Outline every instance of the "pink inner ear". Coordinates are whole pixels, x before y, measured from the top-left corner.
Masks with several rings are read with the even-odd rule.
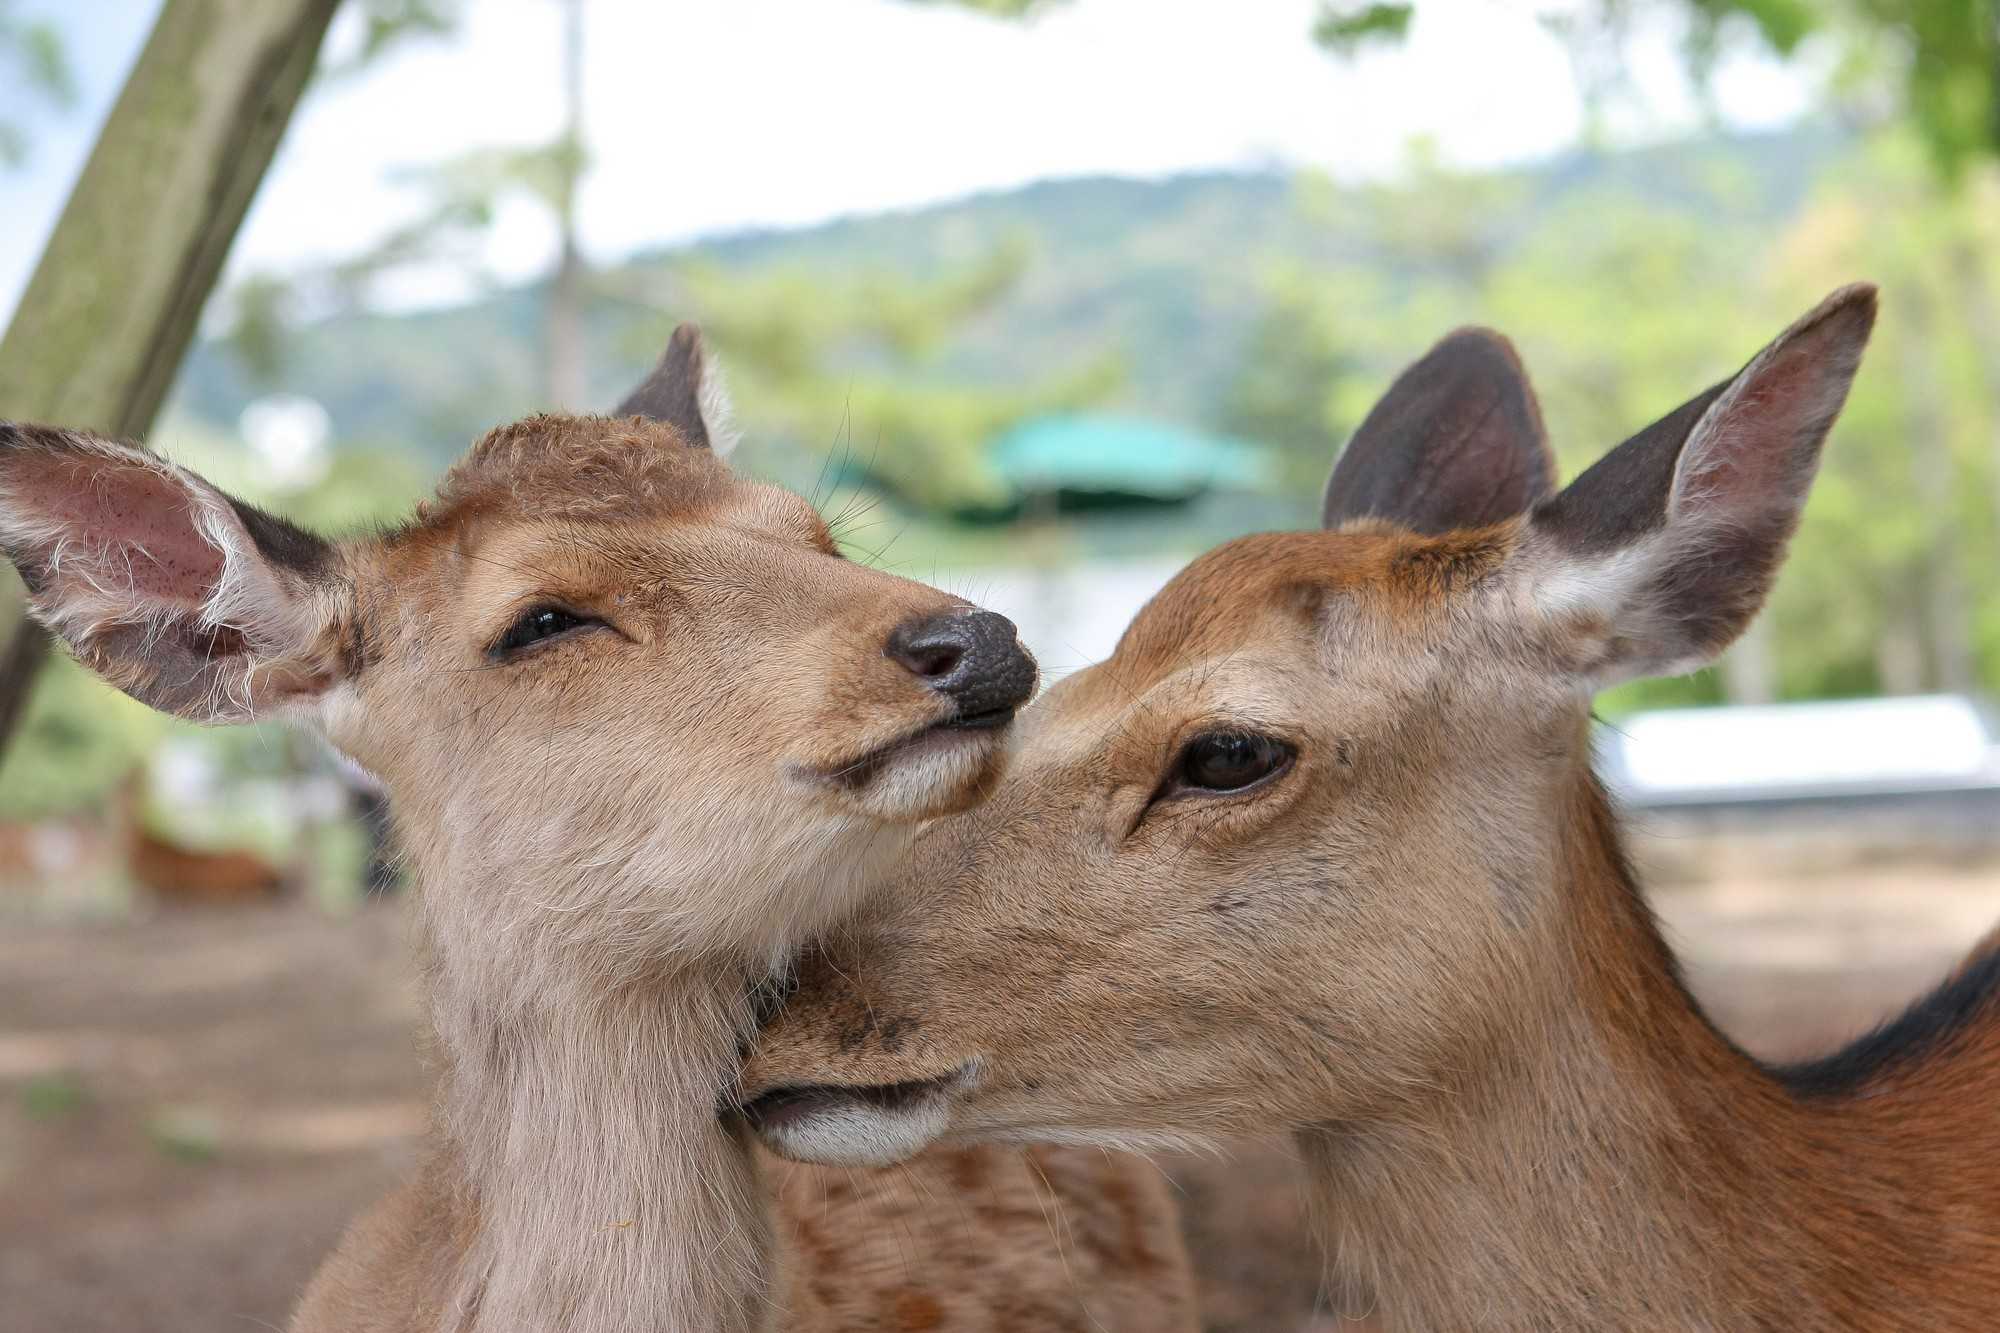
[[[154,467],[108,459],[49,458],[45,467],[19,467],[11,479],[11,504],[20,513],[34,515],[36,530],[59,533],[60,548],[46,548],[41,554],[56,557],[55,580],[63,579],[64,567],[80,557],[90,567],[112,560],[117,577],[142,601],[164,601],[196,608],[212,597],[225,569],[222,552],[205,538],[196,522],[194,504],[184,485]]]
[[[1821,443],[1843,403],[1867,334],[1867,323],[1834,315],[1790,332],[1745,370],[1743,379],[1719,402],[1716,415],[1700,428],[1682,465],[1682,502],[1695,497],[1731,507],[1793,506],[1800,503],[1815,471]]]

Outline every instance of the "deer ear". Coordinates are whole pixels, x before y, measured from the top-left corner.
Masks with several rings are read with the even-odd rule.
[[[1554,490],[1555,469],[1535,395],[1511,343],[1491,330],[1468,328],[1450,334],[1402,373],[1371,411],[1340,456],[1324,493],[1323,522],[1328,529],[1364,516],[1385,519],[1425,535],[1494,524],[1521,515]]]
[[[1538,613],[1562,628],[1564,661],[1599,687],[1635,677],[1679,673],[1712,661],[1748,625],[1765,599],[1798,521],[1827,436],[1854,379],[1876,315],[1875,287],[1858,283],[1835,292],[1754,357],[1740,373],[1691,400],[1607,454],[1533,515],[1520,552]]]
[[[730,402],[719,371],[709,363],[700,331],[693,323],[684,323],[676,328],[663,355],[649,376],[619,404],[613,415],[636,416],[673,426],[689,447],[711,449],[720,456],[727,456],[737,442]]]
[[[145,449],[71,431],[0,422],[0,543],[28,586],[31,612],[108,682],[150,706],[199,722],[236,722],[311,702],[332,683],[334,667],[311,660],[331,615],[337,561],[330,544],[226,494]]]

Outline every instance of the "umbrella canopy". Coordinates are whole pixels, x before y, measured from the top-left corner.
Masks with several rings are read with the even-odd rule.
[[[1127,496],[1166,502],[1186,500],[1213,489],[1256,489],[1266,481],[1268,470],[1263,450],[1244,442],[1202,434],[1143,419],[1091,414],[1068,414],[1037,417],[1012,428],[993,443],[988,456],[992,468],[1016,495],[1066,493],[1078,495]]]

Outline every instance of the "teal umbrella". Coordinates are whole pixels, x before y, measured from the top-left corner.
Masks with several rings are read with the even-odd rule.
[[[988,455],[991,467],[1018,497],[1052,494],[1092,505],[1125,501],[1176,503],[1216,489],[1253,490],[1267,484],[1269,469],[1264,451],[1254,445],[1138,418],[1090,414],[1040,416],[1017,425],[993,442]]]

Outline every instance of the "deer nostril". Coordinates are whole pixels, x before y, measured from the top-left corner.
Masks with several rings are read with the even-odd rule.
[[[935,678],[948,676],[964,659],[964,648],[959,645],[934,642],[910,646],[905,652],[894,654],[907,668],[920,677]]]
[[[1037,674],[1032,660],[1020,645],[1013,622],[993,612],[966,609],[904,623],[891,633],[884,651],[932,689],[954,700],[961,719],[992,717],[1001,722],[1031,694]]]

